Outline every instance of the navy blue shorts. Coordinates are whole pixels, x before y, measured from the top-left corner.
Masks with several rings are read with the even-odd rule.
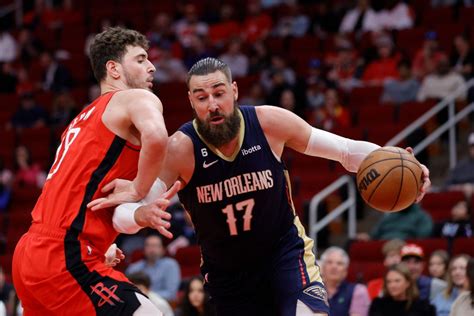
[[[292,316],[296,315],[296,304],[299,299],[315,312],[329,313],[329,307],[327,293],[322,282],[319,266],[317,266],[314,254],[312,251],[313,241],[305,235],[304,229],[296,217],[295,224],[279,242],[274,254],[267,264],[256,269],[248,271],[229,271],[225,272],[207,268],[204,263],[202,271],[206,280],[205,287],[209,291],[212,301],[216,308],[218,315],[230,316],[235,315],[255,316],[270,315]]]

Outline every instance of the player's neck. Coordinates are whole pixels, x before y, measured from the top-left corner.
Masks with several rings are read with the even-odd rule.
[[[124,83],[120,81],[115,81],[111,82],[107,80],[101,82],[100,86],[101,94],[103,94],[114,91],[125,90],[130,88]]]
[[[239,138],[240,137],[236,136],[229,142],[217,148],[220,152],[226,156],[232,156],[235,152],[239,143]]]

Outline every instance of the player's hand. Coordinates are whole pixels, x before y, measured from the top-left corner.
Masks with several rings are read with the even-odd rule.
[[[422,179],[423,183],[421,188],[415,201],[415,203],[417,203],[421,201],[431,185],[431,182],[429,177],[430,173],[428,168],[424,165],[420,163],[420,165],[422,169]],[[409,153],[413,154],[413,150],[411,147],[407,147],[406,149]]]
[[[114,242],[108,249],[105,254],[105,265],[110,266],[108,267],[113,267],[120,263],[125,257],[122,250],[119,248],[117,246]]]
[[[171,214],[165,211],[170,203],[170,199],[179,191],[180,187],[180,182],[176,181],[172,187],[159,198],[153,202],[138,208],[135,213],[135,219],[138,225],[145,227],[149,227],[157,230],[164,236],[168,238],[173,238],[173,234],[168,230],[171,225],[169,222],[171,218]]]
[[[101,192],[105,193],[111,191],[113,191],[105,197],[94,200],[88,203],[87,207],[94,211],[101,209],[115,206],[124,203],[132,202],[136,202],[143,198],[137,191],[133,181],[126,180],[120,179],[115,179],[107,184],[102,188]]]

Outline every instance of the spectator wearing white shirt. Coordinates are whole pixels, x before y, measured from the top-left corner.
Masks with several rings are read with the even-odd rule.
[[[378,31],[380,27],[377,14],[370,6],[370,0],[358,0],[358,3],[356,7],[346,13],[341,23],[339,31],[342,33],[346,33],[364,31],[362,32],[374,31]]]
[[[409,6],[405,3],[399,0],[389,0],[387,4],[385,9],[378,13],[378,22],[381,27],[388,30],[400,30],[405,29],[412,28],[414,24],[414,19],[411,11]]]
[[[7,62],[11,62],[15,60],[17,55],[17,45],[16,41],[12,35],[6,30],[4,26],[0,26],[0,62],[3,63]]]

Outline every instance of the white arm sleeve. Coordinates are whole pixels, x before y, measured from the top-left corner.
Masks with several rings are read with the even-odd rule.
[[[308,155],[320,157],[337,161],[341,163],[346,170],[353,172],[357,172],[360,164],[369,153],[381,146],[369,142],[361,141],[357,141],[336,135],[320,129],[313,128],[306,149],[304,153]]]
[[[135,212],[140,206],[151,203],[157,199],[165,192],[166,192],[167,188],[164,182],[163,183],[158,177],[153,184],[148,194],[140,201],[136,203],[125,203],[120,205],[115,208],[114,213],[112,219],[113,225],[115,230],[120,233],[130,234],[134,234],[138,232],[142,227],[137,224],[134,216]]]

